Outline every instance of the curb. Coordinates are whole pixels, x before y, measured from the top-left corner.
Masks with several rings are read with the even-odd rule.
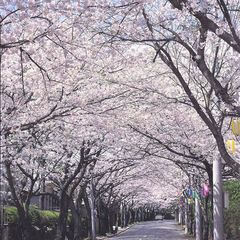
[[[195,240],[196,239],[193,235],[187,234],[184,233],[185,238],[188,238],[185,240]],[[178,229],[184,232],[185,228],[184,229],[184,225],[181,225],[177,223],[175,224]]]
[[[101,240],[105,240],[116,236],[120,235],[131,228],[137,224],[139,223],[135,223],[133,224],[132,224],[129,226],[121,230],[115,234],[109,236],[103,237],[105,238],[100,238]]]

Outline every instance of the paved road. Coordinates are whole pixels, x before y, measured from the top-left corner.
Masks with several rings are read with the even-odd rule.
[[[158,221],[144,222],[135,225],[126,231],[110,239],[115,240],[186,240],[189,239],[185,237],[183,231],[177,226],[176,225],[174,221],[169,221],[165,220],[163,221]]]

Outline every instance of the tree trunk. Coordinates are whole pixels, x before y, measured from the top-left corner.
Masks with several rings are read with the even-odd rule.
[[[81,203],[79,203],[80,199],[77,199],[77,202],[75,206],[74,202],[72,198],[70,201],[70,207],[72,216],[73,230],[72,234],[73,236],[73,240],[82,240],[84,236],[83,237],[83,233],[81,223]]]
[[[117,209],[116,218],[115,232],[118,232],[119,220],[119,209]]]
[[[98,208],[99,214],[99,231],[100,235],[105,235],[108,231],[108,217],[107,208],[104,203],[103,204],[100,200],[99,210]]]
[[[109,231],[111,233],[113,233],[113,216],[112,211],[110,208],[108,211],[108,217]]]
[[[105,222],[106,232],[110,232],[109,223],[109,212],[108,214],[109,210],[107,206],[105,208]]]
[[[18,224],[21,235],[20,238],[22,240],[32,240],[33,233],[33,229],[31,223],[28,212],[28,209],[27,211],[22,207],[18,207],[17,210],[18,210],[19,222]]]
[[[30,196],[30,192],[29,194],[29,198],[27,202],[25,204],[25,209],[24,207],[24,203],[21,198],[17,195],[15,187],[14,179],[12,175],[11,169],[11,165],[10,163],[6,163],[5,166],[7,177],[8,182],[9,186],[12,196],[14,202],[18,212],[19,219],[18,224],[20,236],[19,236],[21,240],[32,240],[32,227],[31,222],[29,216],[29,212]]]
[[[87,213],[87,217],[88,227],[87,225],[88,229],[88,234],[91,238],[92,237],[91,234],[91,209],[88,198],[86,192],[84,195],[84,202],[86,207]]]
[[[203,218],[204,222],[203,227],[203,240],[208,240],[209,234],[209,220],[208,207],[209,197],[207,196],[205,200],[205,204],[203,214]]]
[[[68,215],[69,199],[68,195],[64,192],[62,192],[60,200],[60,212],[58,221],[57,232],[56,240],[65,240],[65,239],[67,232],[67,223]]]

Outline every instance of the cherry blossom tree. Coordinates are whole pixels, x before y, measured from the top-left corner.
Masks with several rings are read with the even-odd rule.
[[[111,25],[107,25],[99,26],[99,33],[106,37],[105,43],[109,42],[119,44],[119,42],[128,42],[134,44],[138,43],[148,45],[155,49],[155,54],[151,55],[154,62],[158,62],[158,57],[168,66],[171,71],[169,78],[173,78],[177,80],[183,91],[202,120],[208,127],[214,137],[222,157],[226,163],[239,173],[239,164],[226,151],[224,138],[222,132],[222,126],[223,122],[227,123],[229,116],[239,116],[238,81],[238,69],[235,64],[238,58],[237,43],[233,38],[237,38],[237,33],[238,25],[230,23],[235,21],[237,13],[230,9],[236,9],[237,4],[234,0],[227,4],[222,1],[216,1],[215,5],[208,2],[200,3],[196,2],[192,3],[176,1],[172,1],[159,3],[155,1],[149,1],[146,5],[142,2],[129,1],[126,5],[116,1],[110,5],[110,10],[106,10],[106,14],[117,16],[111,21]],[[235,69],[232,75],[226,75],[230,70]],[[229,18],[223,18],[224,14],[228,14]],[[210,23],[215,26],[206,27]],[[233,24],[231,30],[228,28]],[[230,60],[225,64],[226,59]],[[218,28],[220,30],[215,33]]]
[[[239,117],[239,36],[239,26],[237,22],[239,3],[234,0],[226,2],[222,0],[204,1],[171,0],[167,1],[107,1],[40,1],[4,1],[1,7],[0,25],[1,133],[2,163],[5,167],[7,180],[22,223],[23,239],[30,239],[31,232],[23,226],[29,226],[29,208],[32,195],[41,194],[41,186],[45,180],[52,182],[58,190],[60,203],[60,213],[57,238],[65,240],[68,208],[72,210],[75,239],[82,238],[79,229],[81,216],[80,207],[83,199],[90,215],[91,207],[89,196],[94,195],[97,204],[103,204],[105,231],[113,231],[113,224],[125,226],[131,221],[149,218],[151,212],[154,216],[156,208],[168,206],[176,201],[177,191],[186,180],[182,175],[182,171],[189,175],[189,169],[196,168],[205,179],[207,173],[210,183],[212,176],[212,163],[215,151],[220,153],[226,164],[227,174],[239,176],[239,163],[235,156],[227,152],[225,141],[231,136],[229,125],[231,118]]]

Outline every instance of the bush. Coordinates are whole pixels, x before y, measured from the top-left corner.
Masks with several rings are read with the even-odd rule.
[[[54,211],[46,210],[42,211],[39,211],[40,215],[40,224],[46,226],[52,226],[56,225],[59,217],[59,213]]]
[[[29,214],[31,223],[32,225],[39,226],[41,221],[40,211],[37,207],[33,206],[31,206],[29,210]]]
[[[35,206],[31,206],[29,210],[29,213],[31,224],[35,226],[41,227],[45,226],[48,227],[52,227],[56,225],[58,220],[59,214],[59,213],[55,211],[45,210],[40,210],[36,207]],[[6,214],[7,212],[8,222],[11,224],[17,224],[18,220],[18,215],[17,208],[15,207],[6,207],[5,210]]]
[[[18,221],[18,215],[17,208],[15,207],[6,207],[4,210],[7,215],[8,222],[11,223],[17,223]]]
[[[224,210],[224,219],[225,231],[227,235],[227,239],[232,240],[239,240],[240,238],[240,181],[228,181],[224,183],[224,190],[229,192],[229,208]]]

